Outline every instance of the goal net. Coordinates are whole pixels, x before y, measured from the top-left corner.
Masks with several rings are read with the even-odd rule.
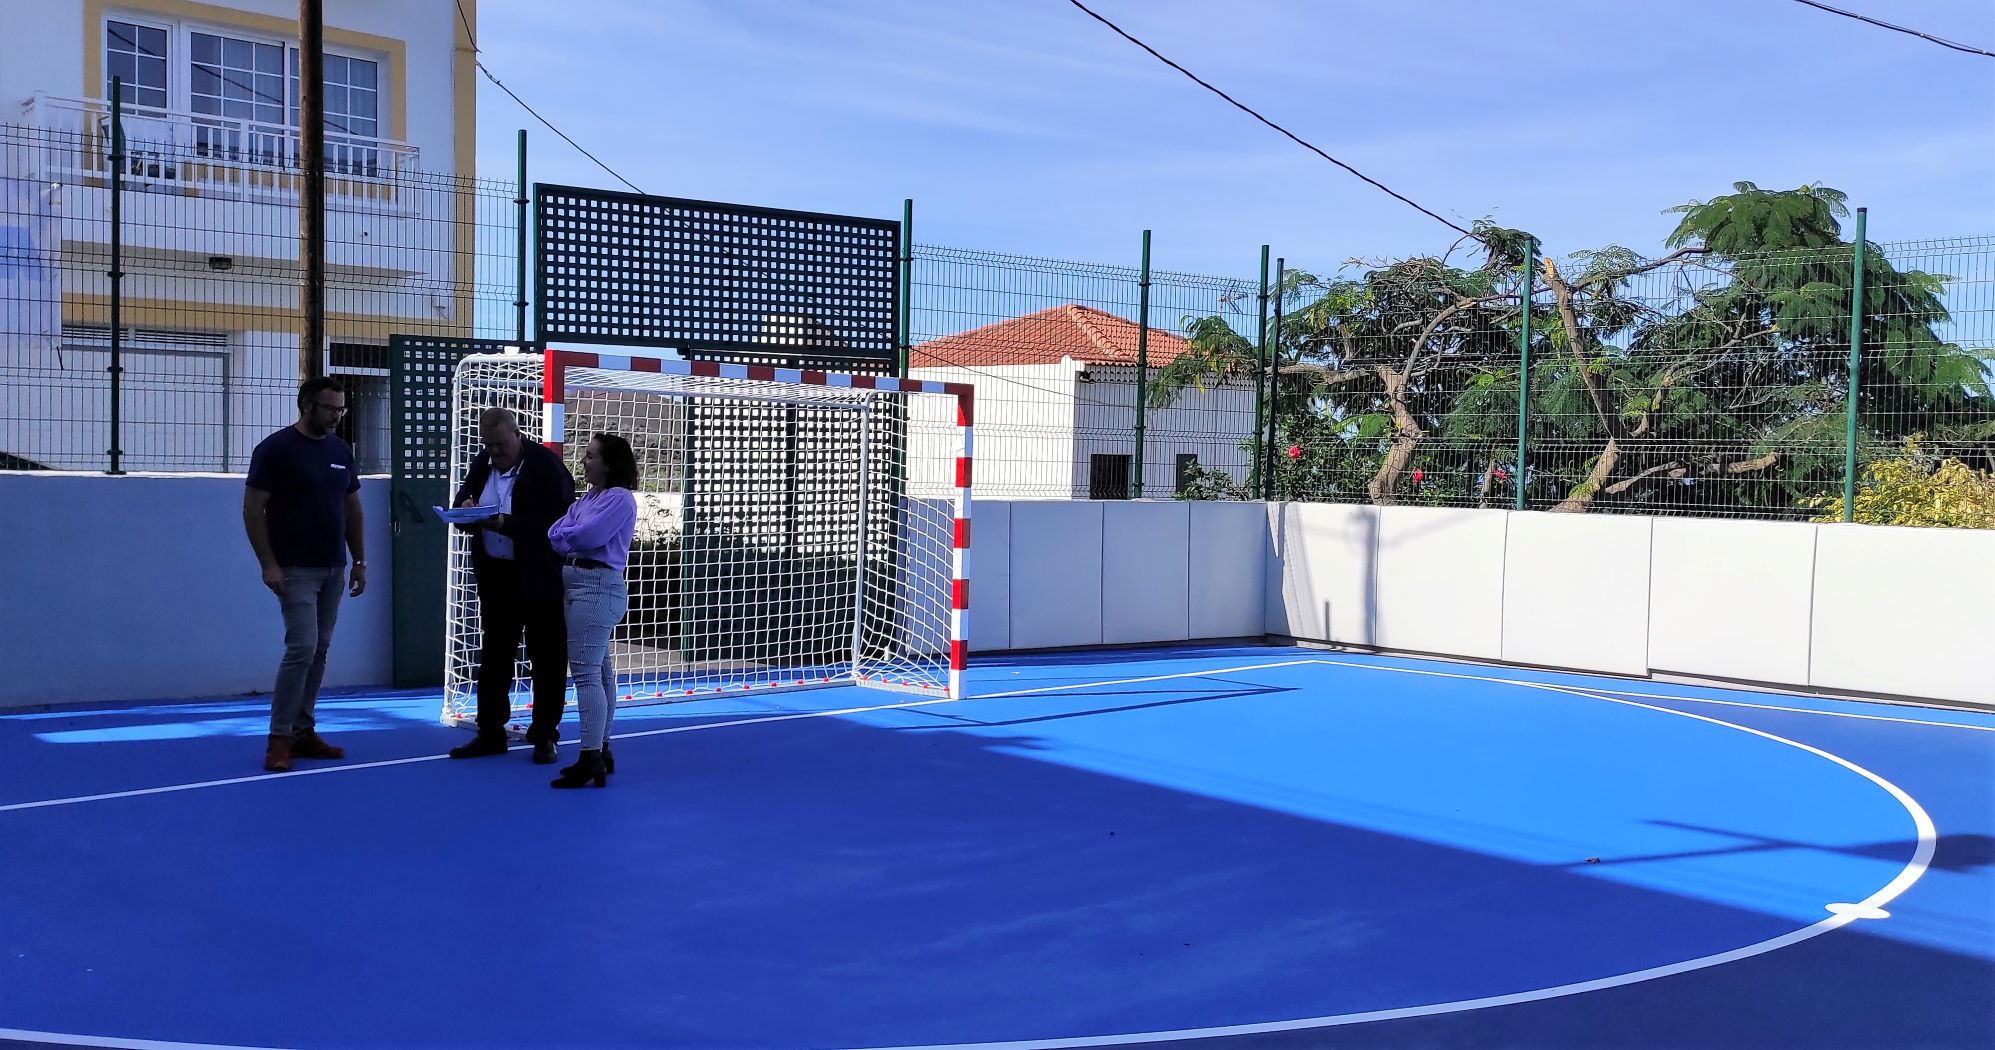
[[[454,376],[451,475],[453,493],[482,447],[477,419],[492,406],[511,410],[526,438],[556,449],[579,480],[583,453],[595,433],[615,433],[630,441],[639,465],[638,522],[626,574],[631,603],[611,642],[620,703],[664,702],[703,695],[852,684],[948,697],[960,697],[965,646],[971,403],[967,386],[744,365],[634,358],[553,350],[540,354],[474,355],[463,360]],[[452,529],[447,584],[448,618],[444,720],[472,723],[481,632],[469,532]],[[523,649],[516,663],[511,703],[522,725],[531,702]]]

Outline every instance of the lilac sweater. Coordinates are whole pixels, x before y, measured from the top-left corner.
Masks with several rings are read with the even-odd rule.
[[[637,509],[633,492],[621,487],[592,488],[574,501],[560,520],[550,527],[548,535],[554,551],[561,555],[602,561],[618,571],[625,569],[634,531]]]

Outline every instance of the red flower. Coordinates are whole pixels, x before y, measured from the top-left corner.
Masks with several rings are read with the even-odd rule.
[[[1506,471],[1500,467],[1496,467],[1493,472],[1494,477],[1499,480],[1506,479],[1508,475]]]
[[[1288,457],[1292,459],[1298,459],[1302,456],[1302,451],[1298,445],[1292,445],[1287,450]]]
[[[1424,478],[1424,470],[1417,469],[1412,472],[1411,479],[1413,483],[1417,485],[1423,482]]]

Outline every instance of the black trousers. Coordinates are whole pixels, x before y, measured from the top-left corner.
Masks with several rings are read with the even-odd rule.
[[[568,673],[567,632],[558,584],[549,590],[546,600],[527,601],[516,564],[492,558],[476,576],[483,634],[477,688],[478,703],[477,722],[479,734],[502,735],[511,717],[511,690],[519,647],[524,634],[532,684],[532,714],[527,736],[529,741],[558,739],[558,724],[564,709]]]

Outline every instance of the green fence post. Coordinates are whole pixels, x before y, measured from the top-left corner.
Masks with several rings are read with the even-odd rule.
[[[901,235],[902,239],[902,253],[900,261],[900,280],[901,288],[899,318],[898,376],[906,380],[911,363],[911,321],[913,242],[912,233],[913,211],[913,200],[904,198]]]
[[[1858,412],[1861,397],[1860,382],[1862,337],[1865,312],[1864,291],[1867,208],[1859,207],[1856,213],[1856,230],[1853,254],[1853,270],[1850,315],[1850,344],[1848,364],[1848,386],[1846,398],[1846,442],[1843,487],[1842,521],[1847,524],[1853,521],[1856,485],[1858,425]]]
[[[1526,475],[1528,444],[1530,373],[1531,310],[1538,245],[1536,237],[1528,238],[1526,255],[1523,264],[1520,298],[1520,386],[1518,402],[1517,458],[1514,466],[1515,510],[1522,511],[1526,509]]]
[[[516,343],[522,353],[527,349],[527,301],[526,287],[527,273],[529,201],[527,190],[527,130],[518,129],[517,192],[514,202],[516,210],[516,294],[514,305],[516,313]]]
[[[1274,287],[1272,342],[1268,359],[1268,418],[1266,422],[1267,436],[1264,446],[1263,472],[1261,476],[1263,501],[1272,501],[1274,490],[1275,445],[1278,438],[1279,360],[1283,307],[1283,288],[1285,281],[1285,257],[1276,260],[1276,279]]]
[[[1270,247],[1264,244],[1260,252],[1260,287],[1258,299],[1258,332],[1256,346],[1254,421],[1251,464],[1249,468],[1248,491],[1260,494],[1264,438],[1264,420],[1266,413],[1266,389],[1268,362],[1268,320],[1269,290],[1268,286]]]
[[[1135,451],[1130,492],[1132,498],[1142,500],[1145,456],[1145,426],[1147,387],[1147,347],[1150,270],[1151,231],[1146,229],[1142,233],[1139,290],[1139,323],[1136,368],[1135,411]]]
[[[110,105],[111,152],[110,195],[110,289],[109,314],[110,336],[109,389],[109,475],[123,475],[121,438],[122,350],[121,316],[122,296],[122,211],[121,204],[125,158],[122,122],[122,78],[113,77]]]

